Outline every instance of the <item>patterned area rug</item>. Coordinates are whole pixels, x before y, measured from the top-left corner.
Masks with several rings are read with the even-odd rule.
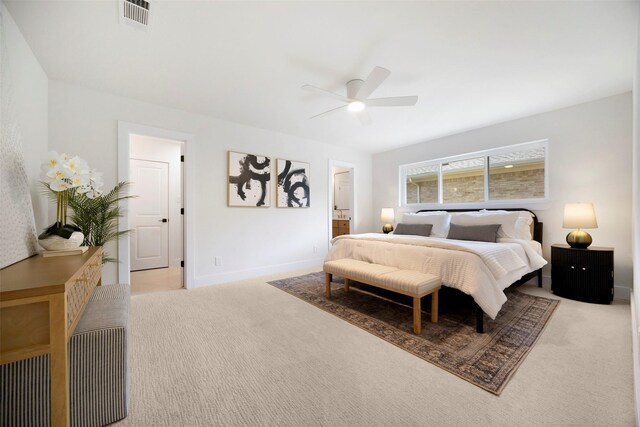
[[[455,296],[451,293],[440,296],[439,321],[436,325],[430,322],[430,296],[423,299],[422,332],[419,336],[413,335],[412,298],[353,282],[350,293],[345,292],[342,279],[334,276],[331,301],[324,297],[324,273],[318,272],[268,283],[361,328],[469,382],[499,396],[511,377],[534,345],[560,301],[532,296],[509,288],[505,292],[508,298],[495,321],[485,316],[485,334],[475,333],[475,312],[471,304],[451,303]]]

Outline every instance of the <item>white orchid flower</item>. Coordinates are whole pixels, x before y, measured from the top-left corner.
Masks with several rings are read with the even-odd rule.
[[[87,198],[92,199],[93,199],[101,195],[102,193],[99,189],[91,187],[84,187],[82,192],[84,193]]]
[[[71,171],[62,164],[58,164],[50,169],[46,174],[50,181],[57,180],[69,179],[74,175]]]
[[[78,156],[72,157],[65,153],[60,154],[55,151],[50,151],[47,155],[46,161],[41,165],[42,173],[42,179],[53,191],[60,192],[75,188],[78,193],[83,194],[92,199],[102,194],[101,188],[104,184],[101,173],[91,169],[86,161]]]
[[[69,183],[67,181],[63,180],[55,180],[49,184],[51,189],[54,191],[58,192],[65,191],[71,188]]]
[[[90,171],[89,175],[91,184],[93,187],[98,188],[103,187],[104,183],[102,179],[102,173],[101,173],[94,171]]]
[[[102,195],[101,187],[104,185],[101,173],[91,169],[86,161],[78,156],[72,157],[65,153],[60,154],[54,151],[48,153],[46,161],[41,165],[42,175],[41,173],[42,180],[51,190],[58,193],[57,201],[58,205],[57,220],[57,224],[66,225],[67,209],[69,197],[74,194],[71,190],[84,195],[88,198],[93,199]],[[65,193],[67,197],[59,197]]]
[[[75,157],[69,159],[65,164],[65,166],[76,174],[89,174],[89,167],[86,161],[81,158],[77,156],[73,156]]]
[[[86,174],[83,174],[79,175],[74,175],[71,179],[72,188],[73,187],[84,187],[88,185],[89,183],[89,176]]]
[[[94,180],[102,180],[103,173],[96,170],[90,170],[91,179]]]
[[[51,183],[56,178],[52,178],[48,175],[47,171],[43,171],[40,176],[41,177],[41,181],[48,183]]]
[[[55,151],[50,151],[41,166],[42,171],[46,172],[50,169],[57,166],[58,165],[63,162],[63,160],[60,154]]]

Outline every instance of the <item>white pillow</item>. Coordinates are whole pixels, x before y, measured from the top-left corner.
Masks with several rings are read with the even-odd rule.
[[[516,231],[517,239],[529,240],[533,240],[531,225],[533,222],[533,218],[529,212],[524,211],[520,212],[520,216],[516,222]]]
[[[402,217],[402,223],[413,224],[432,224],[433,226],[430,237],[435,237],[446,238],[449,230],[449,224],[451,216],[448,212],[442,211],[435,211],[433,212],[405,213]]]
[[[516,211],[519,215],[515,225],[515,239],[531,240],[533,239],[531,226],[533,222],[533,214],[528,211]],[[511,211],[500,210],[488,211],[484,209],[479,212],[488,213],[492,213],[496,212],[501,213],[508,213]]]
[[[506,212],[486,211],[484,212],[471,212],[459,213],[451,218],[451,223],[459,225],[477,225],[500,224],[501,226],[498,231],[498,237],[512,238],[517,239],[519,234],[516,230],[516,223],[519,217],[519,212]]]

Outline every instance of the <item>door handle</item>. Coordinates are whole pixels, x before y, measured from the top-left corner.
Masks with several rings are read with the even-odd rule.
[[[163,219],[157,221],[160,222],[167,223],[168,221],[168,219],[167,218],[163,218]]]

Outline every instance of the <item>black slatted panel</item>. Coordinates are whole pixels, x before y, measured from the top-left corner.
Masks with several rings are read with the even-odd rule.
[[[613,298],[613,250],[605,249],[601,250],[595,249],[575,249],[567,247],[552,246],[552,291],[557,295],[581,301],[605,304],[609,303]]]

